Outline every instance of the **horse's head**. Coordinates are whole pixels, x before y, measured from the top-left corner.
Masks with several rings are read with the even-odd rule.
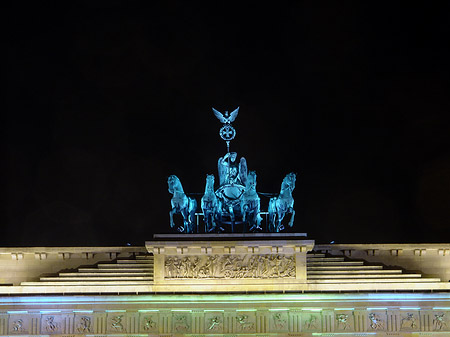
[[[252,189],[256,189],[256,183],[257,185],[256,178],[257,176],[255,171],[250,171],[247,176],[246,185],[246,190]]]
[[[296,176],[296,174],[292,172],[288,174],[287,174],[283,181],[282,186],[282,190],[288,189],[292,192],[295,188]]]
[[[208,174],[207,173],[206,178],[205,192],[212,191],[214,191],[214,185],[215,179],[214,175],[210,174]]]
[[[180,180],[179,179],[176,175],[170,175],[168,178],[168,189],[171,194],[173,194],[178,191],[183,191]]]

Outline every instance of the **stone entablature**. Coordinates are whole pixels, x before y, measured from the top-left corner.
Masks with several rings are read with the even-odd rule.
[[[267,234],[183,235],[161,235],[146,243],[146,247],[56,247],[0,248],[0,294],[17,295],[23,294],[116,293],[187,293],[246,292],[385,291],[450,291],[450,253],[450,244],[391,244],[315,245],[313,240],[303,240],[306,234]],[[330,257],[316,252],[331,253]]]
[[[302,337],[320,333],[367,333],[383,335],[387,333],[396,333],[400,336],[410,333],[427,332],[427,336],[440,335],[445,332],[450,333],[450,294],[405,294],[387,293],[385,294],[289,294],[267,295],[218,295],[188,296],[167,295],[129,296],[91,296],[37,297],[33,299],[17,297],[0,298],[0,336],[37,335],[131,335],[135,334],[154,335],[200,334],[206,335],[239,334],[245,335],[276,334],[281,335],[302,333]]]

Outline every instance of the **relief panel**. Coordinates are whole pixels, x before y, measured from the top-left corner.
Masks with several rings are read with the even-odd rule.
[[[64,316],[62,315],[43,314],[42,316],[41,314],[41,333],[44,334],[62,334],[63,332],[64,326]]]
[[[420,326],[419,313],[417,312],[402,312],[399,314],[400,330],[403,331],[418,331],[420,330]]]
[[[321,313],[315,312],[302,312],[301,317],[301,322],[302,332],[321,332],[322,330],[322,317]]]
[[[224,323],[223,312],[209,312],[205,313],[204,322],[205,320],[205,326],[204,330],[206,334],[213,333],[217,333],[219,334],[223,333],[224,327]]]
[[[173,333],[189,333],[191,330],[191,314],[185,313],[173,313],[172,317]]]
[[[126,333],[127,331],[126,321],[126,317],[125,313],[118,312],[116,313],[108,313],[107,318],[107,322],[106,331],[109,333]]]
[[[272,311],[274,312],[270,312],[270,322],[269,320],[270,331],[279,332],[287,332],[288,330],[288,326],[289,320],[288,315],[288,311]]]
[[[450,312],[446,312],[442,311],[444,312],[434,312],[432,315],[432,330],[435,331],[449,331]]]
[[[29,315],[23,314],[25,315],[15,315],[15,314],[9,316],[8,332],[13,335],[20,335],[27,334],[31,333],[30,328],[30,319]]]
[[[335,313],[335,321],[334,323],[335,331],[341,332],[348,331],[354,331],[354,321],[353,312],[351,311],[340,311]]]
[[[259,278],[259,279],[272,278],[295,278],[296,274],[295,263],[295,258],[293,255],[273,254],[258,255],[250,254],[245,255],[198,255],[180,257],[176,256],[165,256],[165,279],[214,279],[218,278],[227,279]]]
[[[159,318],[157,313],[146,313],[140,315],[139,331],[143,333],[157,333],[158,331],[158,320]]]
[[[371,332],[380,331],[386,331],[387,329],[387,316],[385,311],[377,310],[375,311],[371,311],[367,313],[367,331]]]
[[[240,312],[236,312],[235,320],[236,322],[236,332],[247,333],[257,332],[256,331],[256,312],[248,311],[244,311]]]
[[[93,327],[93,316],[91,315],[82,315],[77,314],[75,315],[74,324],[74,333],[79,334],[87,334],[92,333],[94,332]]]

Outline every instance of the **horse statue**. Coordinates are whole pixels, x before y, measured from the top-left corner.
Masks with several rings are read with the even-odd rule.
[[[293,208],[294,200],[292,196],[292,193],[295,187],[296,175],[295,173],[289,173],[283,180],[280,193],[278,197],[271,198],[269,204],[268,210],[269,214],[269,222],[268,226],[269,232],[279,232],[285,229],[284,228],[282,221],[287,213],[292,213],[291,218],[288,224],[291,228],[293,225],[295,213]]]
[[[241,213],[243,217],[242,219],[248,232],[252,232],[258,230],[262,230],[260,224],[262,219],[260,215],[260,199],[256,191],[256,175],[255,171],[250,171],[247,177],[245,189],[242,195],[241,200]],[[246,231],[244,228],[244,232]]]
[[[173,215],[181,213],[183,220],[183,226],[178,226],[178,231],[186,233],[193,233],[195,224],[195,212],[197,207],[197,203],[195,199],[187,197],[184,191],[181,183],[178,177],[174,175],[168,176],[168,190],[173,196],[171,200],[171,204],[172,208],[169,213],[170,217],[170,225],[172,229],[175,225],[173,219]]]
[[[205,193],[201,200],[201,206],[204,218],[205,226],[205,233],[217,231],[221,229],[220,224],[220,211],[221,207],[220,202],[216,195],[214,191],[214,184],[215,180],[214,175],[207,174],[206,178]]]

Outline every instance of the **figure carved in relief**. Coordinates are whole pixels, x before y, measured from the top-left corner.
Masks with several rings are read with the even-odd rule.
[[[23,324],[23,320],[21,319],[19,319],[15,321],[12,324],[12,330],[15,332],[22,332],[24,331]]]
[[[350,317],[346,314],[337,314],[336,317],[337,324],[337,328],[340,330],[347,330],[349,327],[348,318]]]
[[[186,256],[182,261],[181,265],[183,266],[182,273],[182,277],[187,278],[189,277],[192,269],[192,264],[190,258],[191,257]]]
[[[221,318],[219,316],[215,316],[209,319],[209,325],[208,330],[219,330],[220,326],[220,325],[222,322]]]
[[[50,316],[46,318],[46,330],[50,332],[53,332],[57,330],[58,329],[58,325],[55,321],[54,323],[54,316]]]
[[[401,321],[401,329],[414,329],[417,327],[416,320],[413,313],[407,313],[407,316],[402,318]]]
[[[156,326],[156,322],[152,320],[152,316],[146,316],[148,317],[144,317],[144,322],[143,329],[146,331],[148,331],[155,328]]]
[[[384,329],[384,324],[383,320],[381,320],[379,316],[373,313],[371,313],[368,315],[370,322],[370,328],[376,330],[380,329]]]
[[[239,324],[241,331],[246,331],[254,329],[254,323],[248,321],[249,316],[244,314],[242,315],[238,315],[236,318],[236,319]]]
[[[275,313],[273,316],[274,323],[274,327],[277,329],[285,329],[287,324],[287,320],[283,317],[281,313]]]
[[[185,315],[175,315],[174,320],[174,325],[175,331],[180,332],[186,331],[190,328],[189,327],[187,320],[187,316]]]
[[[80,333],[91,332],[91,318],[87,316],[82,316],[80,319],[80,321],[77,327],[77,331]]]
[[[447,327],[447,325],[444,318],[446,314],[442,313],[440,314],[435,314],[433,320],[433,326],[434,330],[439,331]]]
[[[311,314],[308,320],[305,320],[304,327],[307,330],[314,330],[318,329],[317,323],[318,325],[318,320],[316,316]]]
[[[192,268],[192,272],[193,278],[198,278],[199,274],[199,271],[201,267],[201,261],[199,257],[195,257],[193,263]]]
[[[119,315],[111,318],[112,322],[111,326],[112,328],[113,329],[117,331],[123,331],[122,319],[123,315]]]
[[[167,257],[165,261],[165,270],[167,277],[171,278],[175,277],[176,273],[175,272],[176,269],[174,263],[175,265],[175,259],[171,257]]]

